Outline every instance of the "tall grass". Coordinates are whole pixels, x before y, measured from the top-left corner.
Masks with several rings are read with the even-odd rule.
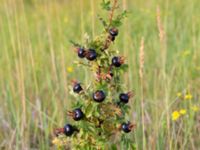
[[[100,0],[79,0],[75,1],[63,0],[43,0],[39,1],[31,0],[1,0],[0,7],[0,122],[0,149],[28,149],[32,148],[41,149],[49,149],[52,147],[51,143],[52,131],[54,127],[63,125],[67,120],[65,113],[70,106],[71,97],[68,95],[70,80],[76,78],[81,81],[89,81],[89,73],[81,68],[76,68],[73,62],[76,57],[69,42],[70,38],[76,41],[82,41],[86,32],[91,38],[101,32],[101,25],[97,19],[97,14],[101,14],[106,18],[106,14],[99,7]],[[184,90],[190,88],[191,92],[196,94],[195,99],[199,104],[200,84],[200,43],[200,4],[198,0],[151,1],[139,0],[130,1],[125,0],[121,1],[123,9],[127,8],[130,12],[128,19],[125,20],[124,24],[120,29],[119,37],[117,38],[115,48],[121,51],[126,57],[130,67],[128,74],[125,75],[125,79],[128,84],[129,90],[133,89],[136,95],[134,100],[131,103],[132,110],[130,116],[138,125],[134,133],[130,134],[135,140],[137,149],[199,149],[200,145],[198,141],[200,141],[199,131],[194,130],[198,123],[195,118],[178,126],[179,135],[174,128],[175,124],[171,119],[171,112],[175,106],[174,104],[177,100],[176,93]],[[145,59],[142,70],[143,75],[142,82],[139,74],[140,64],[141,37],[144,37],[144,43]],[[74,67],[74,72],[68,73],[66,68],[70,66]]]

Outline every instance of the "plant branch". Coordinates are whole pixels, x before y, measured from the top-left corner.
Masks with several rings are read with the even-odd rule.
[[[109,19],[109,28],[111,24],[113,19],[114,14],[114,10],[117,8],[117,4],[118,0],[114,0],[114,2],[110,12]]]

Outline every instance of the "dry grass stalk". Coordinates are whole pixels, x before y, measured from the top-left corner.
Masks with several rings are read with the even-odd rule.
[[[157,6],[157,23],[159,34],[160,43],[161,55],[162,69],[161,67],[162,79],[163,83],[161,84],[166,85],[162,87],[164,92],[163,97],[165,97],[164,101],[166,102],[164,104],[166,108],[166,113],[167,129],[167,142],[169,146],[171,145],[170,138],[170,129],[171,131],[170,122],[170,118],[169,105],[168,94],[167,96],[168,90],[169,88],[166,86],[168,81],[167,82],[166,67],[166,63],[167,49],[166,36],[165,32],[161,19],[161,14],[159,6]]]
[[[161,14],[159,6],[157,6],[157,25],[159,33],[159,37],[161,49],[162,65],[164,75],[165,77],[165,72],[166,56],[166,36],[165,32],[161,19]]]
[[[142,80],[143,79],[143,75],[144,61],[144,38],[142,37],[140,46],[139,59],[139,66],[140,64],[139,71],[140,79]]]
[[[164,44],[165,42],[165,33],[163,25],[161,21],[161,16],[160,18],[161,15],[159,6],[157,6],[157,24],[159,32],[159,38],[161,43]]]
[[[142,133],[143,137],[143,149],[146,149],[146,145],[145,130],[145,118],[144,114],[145,116],[144,111],[144,82],[143,77],[144,61],[144,39],[142,36],[141,41],[141,42],[139,54],[139,74],[140,78],[141,92],[141,113],[142,117],[141,115],[142,121],[142,132],[143,134]]]

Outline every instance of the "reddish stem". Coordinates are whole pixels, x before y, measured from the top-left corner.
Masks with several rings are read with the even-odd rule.
[[[117,4],[118,0],[114,0],[114,2],[110,12],[109,21],[110,21],[109,26],[110,28],[110,24],[111,25],[114,14],[114,10],[117,8]]]
[[[64,128],[58,128],[54,130],[54,134],[57,136],[60,134],[64,133]]]

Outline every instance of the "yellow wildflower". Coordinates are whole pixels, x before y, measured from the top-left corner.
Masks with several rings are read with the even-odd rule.
[[[181,115],[185,115],[186,113],[186,109],[180,109],[179,112]]]
[[[182,95],[181,91],[180,93],[179,91],[177,94],[177,97],[181,97]]]
[[[192,99],[192,95],[188,93],[189,94],[186,94],[184,98],[186,99],[184,100],[191,100]]]
[[[73,68],[71,67],[67,67],[67,72],[72,73],[73,72]]]
[[[198,106],[194,105],[190,108],[195,112],[196,112],[200,110],[200,108]]]
[[[175,121],[180,117],[180,113],[178,111],[174,111],[172,114],[172,120]]]

